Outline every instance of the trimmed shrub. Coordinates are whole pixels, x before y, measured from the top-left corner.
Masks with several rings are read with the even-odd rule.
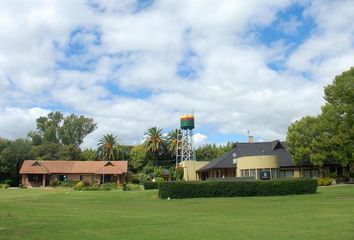
[[[332,185],[333,179],[334,178],[326,177],[322,177],[317,179],[319,187],[320,186],[328,186]]]
[[[143,185],[144,189],[147,190],[154,189],[158,189],[158,184],[157,182],[153,182],[149,181],[151,182],[145,182]]]
[[[162,182],[158,184],[159,188],[159,195],[161,199],[172,198],[186,198],[209,197],[231,197],[254,196],[263,196],[286,195],[305,194],[316,193],[317,189],[317,179],[293,179],[283,180],[278,180],[256,181],[214,181],[192,182],[185,182],[181,181],[177,182]]]

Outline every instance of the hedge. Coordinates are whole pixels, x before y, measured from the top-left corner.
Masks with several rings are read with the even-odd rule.
[[[190,182],[163,182],[159,183],[159,195],[161,199],[172,198],[187,198],[210,197],[231,197],[254,196],[265,196],[284,195],[307,194],[316,193],[317,189],[317,179],[291,179],[287,180],[283,179],[278,179],[276,180],[252,181],[212,181]]]
[[[143,185],[145,190],[156,189],[158,189],[158,183],[156,182],[145,182]]]

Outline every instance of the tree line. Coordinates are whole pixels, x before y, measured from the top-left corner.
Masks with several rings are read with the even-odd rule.
[[[118,137],[112,134],[107,134],[101,137],[97,144],[97,148],[86,149],[82,150],[80,146],[87,135],[91,133],[97,128],[97,124],[93,119],[73,114],[65,117],[63,113],[59,112],[52,112],[45,116],[39,117],[36,121],[36,130],[28,133],[27,138],[12,140],[0,138],[0,181],[8,181],[13,185],[17,185],[20,179],[19,170],[23,161],[27,159],[44,160],[121,160],[128,160],[129,170],[135,173],[151,174],[161,171],[161,167],[169,169],[175,165],[175,161],[177,148],[177,138],[180,130],[176,129],[166,133],[162,128],[154,127],[149,128],[144,134],[144,143],[134,146],[123,145],[119,143]],[[222,154],[232,146],[230,142],[226,146],[208,145],[196,149],[197,160],[211,160]]]

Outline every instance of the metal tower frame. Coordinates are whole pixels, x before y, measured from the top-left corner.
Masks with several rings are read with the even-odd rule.
[[[180,129],[180,133],[177,135],[177,139],[176,158],[176,166],[179,162],[184,161],[192,161],[196,160],[195,156],[195,152],[193,142],[193,130],[191,129]]]

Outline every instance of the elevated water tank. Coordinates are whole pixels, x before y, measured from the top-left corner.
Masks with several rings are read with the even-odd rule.
[[[195,125],[194,124],[194,115],[184,115],[180,117],[180,128],[183,129],[194,129]]]

